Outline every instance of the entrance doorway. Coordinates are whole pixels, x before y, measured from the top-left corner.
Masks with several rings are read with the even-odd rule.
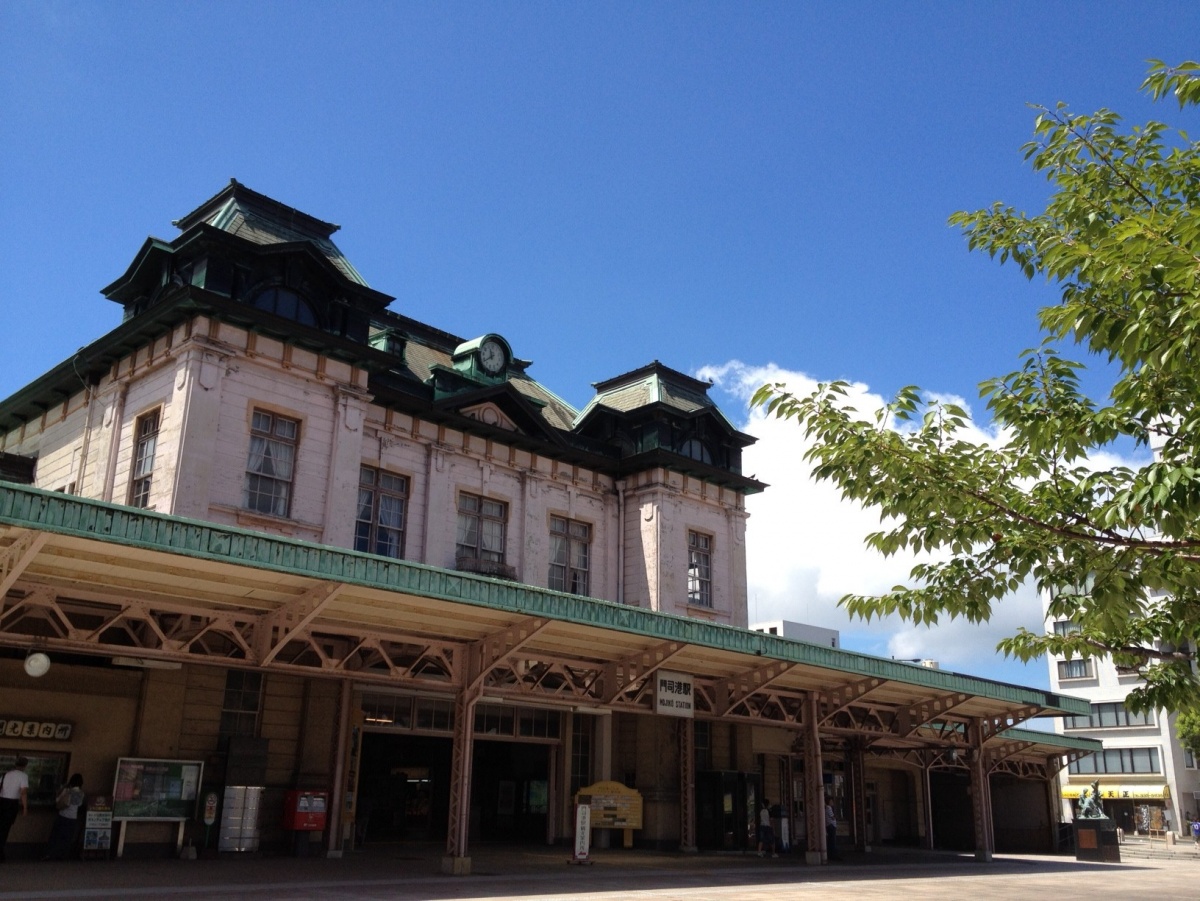
[[[944,850],[967,851],[974,849],[976,844],[972,804],[969,792],[970,780],[968,774],[957,771],[935,771],[930,773],[930,786],[934,844],[936,848]]]
[[[527,843],[544,842],[547,834],[547,817],[549,813],[549,771],[550,747],[542,744],[490,741],[476,739],[474,750],[471,802],[471,836],[473,840]]]
[[[450,797],[452,742],[446,738],[369,731],[363,735],[355,825],[357,842],[444,841],[447,835]],[[472,841],[545,842],[550,800],[550,745],[475,739],[470,800],[470,837]]]
[[[755,848],[757,843],[757,811],[761,794],[761,778],[759,774],[725,771],[698,772],[696,780],[697,824],[697,844],[699,848],[709,850],[747,850]]]
[[[445,840],[449,804],[451,743],[449,739],[396,734],[366,733],[363,738],[355,825],[358,842],[419,841]]]

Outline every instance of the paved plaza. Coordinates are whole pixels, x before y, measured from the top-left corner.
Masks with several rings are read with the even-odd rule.
[[[1188,850],[1171,856],[1128,856],[1119,864],[1085,864],[1068,857],[1005,854],[984,865],[965,855],[896,851],[849,856],[845,862],[812,868],[791,857],[774,860],[739,856],[666,854],[635,851],[599,851],[591,866],[568,865],[566,849],[489,848],[475,851],[473,876],[452,877],[439,874],[440,849],[390,845],[334,860],[315,858],[245,858],[187,861],[165,860],[49,863],[12,861],[0,867],[0,899],[246,899],[290,901],[460,899],[484,901],[578,899],[666,901],[784,901],[788,899],[985,899],[989,901],[1149,898],[1159,901],[1200,898],[1200,858]]]

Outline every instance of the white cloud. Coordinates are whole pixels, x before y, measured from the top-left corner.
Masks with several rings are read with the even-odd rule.
[[[1018,592],[995,607],[991,622],[980,625],[947,618],[934,627],[914,626],[895,617],[868,622],[851,618],[836,603],[845,593],[878,594],[906,581],[915,556],[900,553],[888,558],[864,546],[864,536],[880,529],[879,512],[843,500],[833,485],[813,482],[803,455],[810,443],[795,422],[774,419],[755,408],[737,426],[759,440],[744,452],[743,471],[769,484],[767,491],[748,499],[747,551],[750,621],[788,619],[840,630],[845,648],[898,659],[936,659],[943,669],[1027,684],[1049,684],[1045,663],[1006,663],[995,652],[996,641],[1020,628],[1042,629],[1041,605],[1032,587]],[[749,366],[736,361],[702,369],[697,376],[714,382],[714,389],[732,396],[742,410],[753,391],[766,382],[784,382],[794,394],[806,394],[816,387],[817,379],[773,366]],[[885,400],[857,382],[849,387],[848,401],[866,416],[880,407]],[[975,426],[972,440],[995,441],[997,436]],[[970,408],[961,398],[944,396],[940,398]],[[732,413],[734,403],[722,407]]]

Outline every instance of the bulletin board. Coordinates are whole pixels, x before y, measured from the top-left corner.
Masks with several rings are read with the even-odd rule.
[[[11,749],[4,748],[0,750],[0,775],[12,769],[18,756],[24,756],[28,761],[26,772],[29,782],[28,795],[29,808],[53,808],[57,791],[68,781],[69,752],[55,752]]]
[[[195,816],[203,767],[202,761],[132,758],[119,758],[117,765],[113,795],[113,820],[186,820]]]

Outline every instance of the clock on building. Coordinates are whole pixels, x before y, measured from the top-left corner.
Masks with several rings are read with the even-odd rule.
[[[482,368],[488,375],[499,375],[507,366],[507,353],[503,345],[497,339],[489,338],[479,346],[479,361]]]

